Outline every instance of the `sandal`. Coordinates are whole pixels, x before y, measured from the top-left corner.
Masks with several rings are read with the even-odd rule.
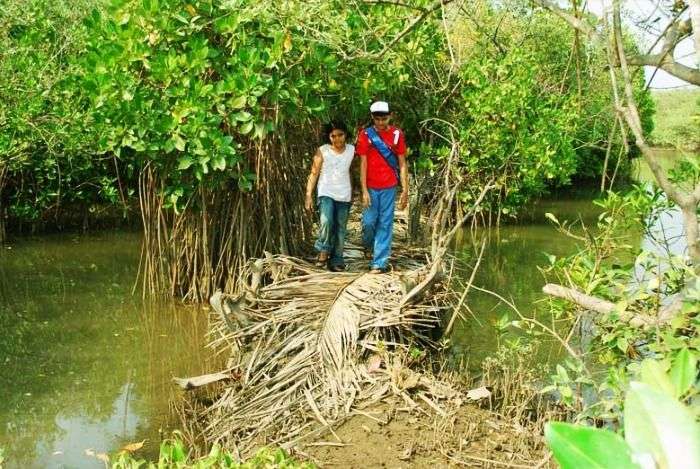
[[[317,267],[324,267],[327,265],[328,259],[329,257],[327,252],[323,251],[321,251],[318,255],[317,257],[314,265]]]
[[[334,265],[336,266],[331,266],[330,269],[333,272],[341,272],[345,271],[346,267],[345,265]]]
[[[391,266],[389,263],[387,266],[383,268],[375,267],[370,267],[370,269],[369,273],[372,274],[377,274],[386,273],[392,270]]]
[[[365,248],[364,247],[363,252],[364,259],[368,260],[372,260],[373,258],[373,254],[372,250],[368,248]]]

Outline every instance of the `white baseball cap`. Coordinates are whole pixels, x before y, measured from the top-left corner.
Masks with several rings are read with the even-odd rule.
[[[370,112],[373,113],[384,113],[388,114],[390,112],[389,109],[389,105],[387,102],[383,101],[377,101],[373,103],[372,103],[370,107]]]

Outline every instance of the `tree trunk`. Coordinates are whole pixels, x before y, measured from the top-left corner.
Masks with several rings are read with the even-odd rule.
[[[619,58],[623,81],[626,102],[626,106],[619,110],[623,115],[635,138],[635,142],[660,187],[681,209],[684,217],[686,237],[689,255],[697,272],[700,267],[700,246],[698,236],[698,226],[697,209],[700,202],[700,186],[695,187],[687,193],[681,188],[670,181],[660,163],[657,153],[647,143],[643,134],[638,110],[632,88],[632,81],[622,41],[622,29],[620,15],[620,0],[613,0],[613,37]]]
[[[689,255],[693,263],[695,272],[700,276],[700,230],[697,212],[697,204],[688,204],[680,207],[682,212]]]

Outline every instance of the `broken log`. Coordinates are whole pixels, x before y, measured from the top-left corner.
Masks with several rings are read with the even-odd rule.
[[[616,307],[614,303],[582,293],[576,290],[559,285],[550,283],[545,285],[542,289],[543,292],[548,295],[564,299],[579,305],[586,309],[603,314],[609,314],[615,311]]]

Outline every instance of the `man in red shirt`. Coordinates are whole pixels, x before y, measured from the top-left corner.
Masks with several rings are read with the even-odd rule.
[[[402,189],[398,202],[398,210],[403,210],[408,202],[408,171],[406,161],[406,147],[404,133],[395,126],[390,125],[391,114],[388,103],[381,101],[376,101],[370,107],[373,125],[359,132],[355,153],[361,158],[361,168],[360,172],[362,193],[362,203],[365,210],[362,217],[363,239],[366,253],[372,253],[370,273],[380,273],[387,271],[391,248],[396,191],[400,179]],[[372,138],[374,132],[381,142]],[[378,145],[386,148],[377,148]]]

